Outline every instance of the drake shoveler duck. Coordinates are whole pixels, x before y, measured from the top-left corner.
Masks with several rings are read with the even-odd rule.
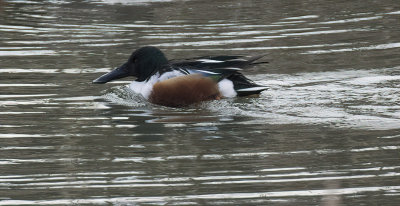
[[[147,46],[138,49],[133,52],[126,63],[94,80],[93,83],[99,84],[103,84],[116,79],[132,76],[137,78],[128,87],[135,92],[140,94],[151,103],[173,107],[180,107],[203,101],[240,96],[258,95],[269,87],[257,84],[252,81],[239,72],[243,69],[257,64],[268,63],[266,62],[256,62],[265,55],[256,56],[245,59],[243,56],[205,56],[181,60],[168,60],[162,51],[155,47]]]

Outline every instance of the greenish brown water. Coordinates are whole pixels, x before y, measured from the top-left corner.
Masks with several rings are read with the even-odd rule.
[[[154,1],[94,0],[77,1],[49,0],[0,0],[0,205],[286,205],[398,205],[400,198],[400,57],[400,5],[394,0],[371,1],[222,1],[158,0]],[[124,86],[134,79],[128,79],[104,85],[92,85],[92,80],[124,62],[133,50],[144,45],[158,46],[171,59],[208,55],[229,54],[257,55],[265,52],[270,63],[243,71],[248,77],[271,88],[256,98],[238,98],[207,102],[186,108],[168,108],[150,104]]]

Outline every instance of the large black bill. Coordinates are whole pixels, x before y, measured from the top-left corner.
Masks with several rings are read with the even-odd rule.
[[[129,76],[130,76],[130,72],[127,70],[126,65],[127,64],[125,64],[120,67],[115,69],[108,73],[107,73],[92,81],[92,83],[99,84],[103,84],[113,80],[123,78]]]

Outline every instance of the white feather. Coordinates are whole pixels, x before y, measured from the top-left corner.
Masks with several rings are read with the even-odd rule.
[[[243,70],[241,68],[233,67],[224,67],[223,69],[228,70],[232,70],[239,71]]]
[[[220,73],[210,72],[212,71],[200,70],[196,70],[198,69],[189,71],[191,74],[196,73],[201,73],[212,74],[216,75]]]
[[[231,98],[236,96],[237,94],[235,90],[234,91],[234,86],[232,81],[227,79],[222,79],[218,84],[219,90],[222,96],[224,97]]]
[[[196,61],[201,61],[203,63],[221,63],[225,61],[223,61],[208,59],[199,59]]]
[[[242,92],[249,91],[257,91],[266,89],[269,87],[250,87],[252,88],[239,89],[236,91],[244,91]]]

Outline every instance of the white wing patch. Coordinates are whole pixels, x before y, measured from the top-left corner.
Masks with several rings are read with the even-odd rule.
[[[266,89],[269,87],[250,87],[252,88],[238,89],[237,91],[241,92],[252,91],[257,91]]]
[[[243,70],[241,68],[233,67],[225,67],[221,69],[229,70],[240,71]]]
[[[212,74],[216,75],[220,73],[210,72],[212,71],[200,70],[192,70],[188,72],[193,73],[201,73],[199,74],[203,73],[208,74]]]
[[[243,62],[248,60],[238,58],[234,58],[236,59],[231,59],[226,61],[242,61]]]
[[[215,60],[209,59],[199,59],[195,61],[199,61],[203,63],[223,63],[224,61]]]

